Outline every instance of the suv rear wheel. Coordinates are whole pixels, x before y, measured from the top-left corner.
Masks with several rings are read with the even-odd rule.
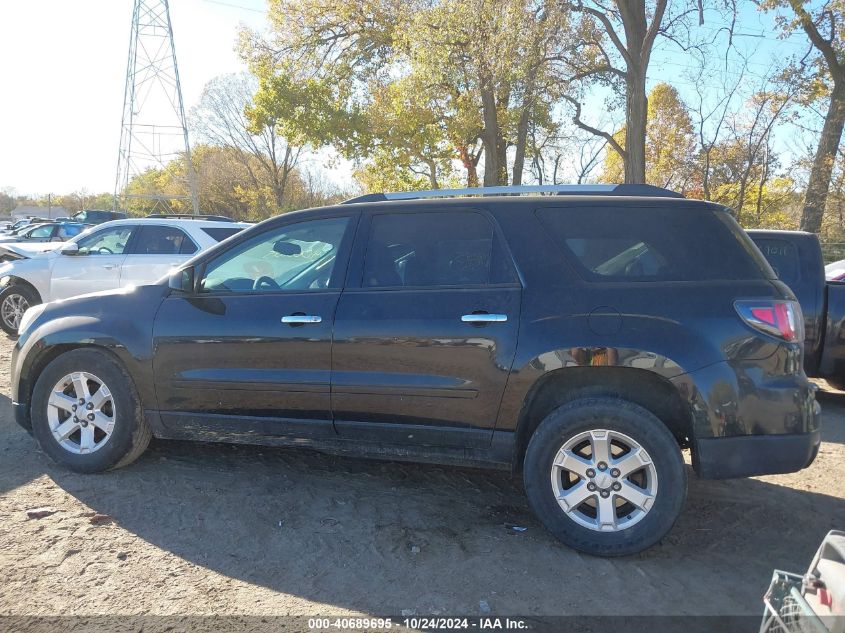
[[[555,410],[542,421],[532,437],[525,455],[524,470],[525,489],[533,510],[549,531],[567,545],[589,554],[605,556],[621,556],[639,552],[659,541],[671,528],[681,511],[686,493],[686,470],[676,441],[662,422],[648,411],[632,403],[612,398],[593,398],[574,401]]]
[[[40,299],[35,291],[25,284],[13,284],[6,287],[0,294],[0,327],[5,332],[11,336],[17,336],[20,321],[25,311],[29,308],[40,303]]]
[[[50,363],[40,375],[33,390],[31,414],[33,433],[43,450],[55,461],[77,472],[98,472],[127,465],[139,457],[149,444],[151,432],[142,415],[140,404],[133,382],[119,363],[108,352],[92,349],[78,349],[63,354]]]

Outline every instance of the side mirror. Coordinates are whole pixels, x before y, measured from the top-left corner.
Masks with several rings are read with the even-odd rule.
[[[194,275],[194,267],[187,267],[187,268],[176,270],[169,276],[168,287],[176,292],[188,294],[193,292],[195,276]]]
[[[273,250],[277,253],[282,255],[291,256],[300,255],[302,251],[301,247],[294,243],[280,240],[274,243]]]
[[[62,255],[79,255],[79,248],[78,244],[74,242],[70,242],[62,246],[60,251]]]

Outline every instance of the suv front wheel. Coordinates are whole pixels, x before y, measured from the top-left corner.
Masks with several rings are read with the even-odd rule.
[[[41,448],[55,461],[77,472],[98,472],[127,465],[135,460],[144,452],[151,438],[151,432],[143,417],[139,399],[133,381],[117,360],[108,353],[97,349],[77,349],[65,353],[53,360],[44,370],[34,386],[31,408],[32,430]]]
[[[637,553],[659,541],[670,529],[681,512],[686,492],[686,471],[677,442],[662,422],[653,414],[633,403],[612,398],[590,398],[571,402],[553,411],[541,423],[531,438],[524,460],[524,478],[526,493],[533,510],[548,530],[565,544],[589,554],[604,556],[621,556]]]

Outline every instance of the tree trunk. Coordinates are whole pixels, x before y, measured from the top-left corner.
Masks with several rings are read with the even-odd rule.
[[[499,184],[498,180],[499,168],[498,161],[499,157],[498,144],[499,130],[494,89],[488,80],[482,83],[481,92],[483,127],[481,135],[484,151],[484,173],[483,182],[484,186],[494,186]]]
[[[458,148],[459,157],[467,174],[467,187],[478,187],[478,176],[476,166],[476,162],[470,154],[468,147],[464,145],[459,145]]]
[[[529,124],[530,107],[530,103],[524,103],[517,127],[516,149],[512,175],[512,185],[521,185],[525,158]]]
[[[845,122],[845,77],[843,80],[835,81],[828,110],[813,163],[804,202],[800,226],[800,230],[816,233],[820,231],[830,185],[833,167]]]
[[[646,163],[645,152],[648,104],[645,83],[645,74],[642,68],[635,68],[633,64],[629,64],[626,75],[626,117],[624,171],[624,182],[632,184],[645,184]]]

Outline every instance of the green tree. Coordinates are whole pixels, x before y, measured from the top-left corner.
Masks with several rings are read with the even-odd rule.
[[[403,2],[360,0],[272,0],[269,7],[273,29],[269,40],[249,32],[243,34],[241,51],[260,81],[253,117],[273,116],[316,145],[331,143],[347,157],[366,164],[361,173],[387,168],[393,182],[418,182],[424,173],[430,187],[452,178],[451,160],[464,167],[468,185],[477,184],[476,171],[483,147],[484,184],[521,183],[532,131],[554,128],[551,113],[556,83],[553,79],[554,63],[572,46],[568,13],[560,4],[522,0],[456,0]],[[512,147],[514,157],[509,175],[508,152]]]

